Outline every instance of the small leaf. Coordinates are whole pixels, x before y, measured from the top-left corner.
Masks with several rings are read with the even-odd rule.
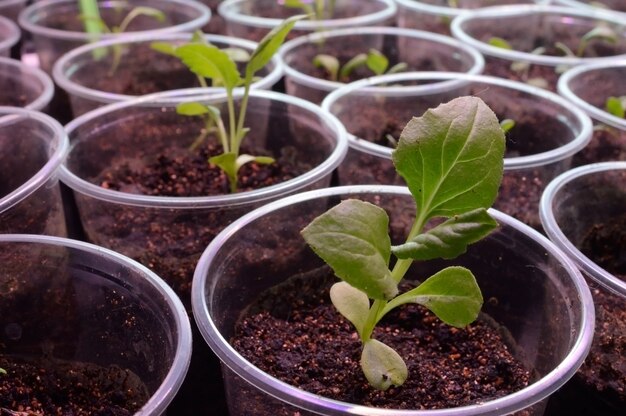
[[[446,324],[457,327],[464,327],[476,319],[483,303],[483,298],[479,287],[471,271],[463,267],[453,266],[445,269],[430,277],[416,288],[397,297],[386,305],[383,315],[398,306],[408,303],[415,303],[425,306],[439,317]]]
[[[514,120],[506,118],[500,121],[500,125],[502,129],[505,133],[508,133],[511,129],[515,127],[516,123]]]
[[[383,54],[378,51],[374,49],[370,49],[369,53],[367,55],[366,64],[369,69],[377,75],[384,74],[388,66],[389,62],[387,58]]]
[[[355,327],[359,335],[362,335],[362,331],[368,315],[370,304],[368,296],[363,292],[357,289],[345,282],[338,282],[333,285],[330,290],[330,297],[333,304],[340,314],[350,321]]]
[[[194,43],[209,44],[204,36],[204,34],[201,30],[197,30],[193,32],[192,37],[190,41],[192,43]]]
[[[498,37],[491,37],[488,41],[489,45],[508,50],[512,50],[513,48],[511,44],[506,40],[502,38]]]
[[[197,116],[207,114],[210,112],[208,106],[202,104],[197,102],[188,102],[184,103],[177,104],[176,110],[178,114],[188,116]]]
[[[555,48],[561,51],[565,57],[574,57],[576,56],[572,50],[565,44],[561,42],[555,42],[555,45],[554,43]]]
[[[339,75],[339,79],[344,80],[350,77],[351,73],[357,68],[366,65],[367,59],[367,54],[362,53],[356,55],[347,62],[343,66],[340,71]]]
[[[314,65],[319,68],[323,68],[328,73],[329,77],[332,81],[337,81],[338,73],[340,64],[338,60],[334,56],[325,54],[319,54],[314,57],[313,62]]]
[[[166,42],[152,42],[150,45],[151,49],[168,55],[177,57],[177,53],[176,52],[177,46],[174,45]]]
[[[227,53],[212,45],[200,44],[188,44],[178,47],[176,51],[177,55],[190,70],[196,74],[206,78],[210,78],[219,81],[228,89],[232,89],[239,85],[242,81],[236,65],[231,59]]]
[[[487,212],[485,208],[479,208],[453,217],[425,233],[419,234],[412,240],[401,245],[392,247],[393,254],[402,259],[410,258],[423,261],[437,258],[452,259],[465,252],[468,245],[478,241],[490,233],[498,224]]]
[[[610,26],[601,25],[592,29],[584,35],[582,37],[577,50],[577,56],[582,57],[585,50],[589,43],[594,40],[601,40],[607,42],[611,44],[616,44],[618,40],[618,36],[616,32]]]
[[[306,241],[317,255],[321,257],[334,271],[337,276],[354,287],[366,293],[371,299],[392,299],[398,292],[397,285],[388,268],[390,256],[390,239],[388,235],[388,226],[389,218],[384,210],[372,204],[363,201],[350,199],[342,202],[316,218],[305,228],[301,232]]]
[[[281,4],[286,7],[293,8],[301,8],[305,5],[304,4],[301,0],[279,0],[280,4]]]
[[[246,69],[246,77],[252,77],[252,75],[261,69],[268,63],[279,48],[288,34],[298,21],[306,18],[306,15],[297,15],[284,20],[281,24],[270,31],[259,43],[252,55]]]
[[[0,375],[6,375],[7,373],[7,371],[5,369],[1,368],[0,369]]]
[[[387,72],[387,74],[391,74],[403,72],[407,70],[408,69],[408,65],[405,63],[403,61],[392,66]]]
[[[270,164],[275,162],[275,158],[264,156],[254,156],[246,154],[242,154],[237,157],[236,162],[237,170],[242,166],[248,163],[255,162],[259,164]]]
[[[621,118],[626,118],[626,110],[624,104],[621,99],[617,97],[612,96],[606,99],[605,107],[606,111],[615,116]]]
[[[504,134],[494,113],[479,97],[460,97],[425,112],[422,117],[412,119],[403,130],[397,147],[392,154],[392,158],[398,172],[405,180],[416,201],[419,215],[425,218],[431,218],[435,216],[450,216],[478,208],[488,208],[495,200],[502,177],[505,142]]]
[[[393,385],[398,386],[402,385],[408,376],[408,370],[404,361],[400,355],[390,347],[381,342],[374,339],[369,339],[364,345],[360,363],[365,376],[370,384],[374,387],[380,390],[386,390]]]
[[[549,86],[549,84],[547,80],[543,78],[539,77],[533,77],[535,78],[530,78],[525,82],[528,84],[532,86],[538,87],[543,89],[547,89]]]
[[[234,62],[248,62],[251,56],[249,52],[244,49],[235,47],[226,47],[228,48],[223,48],[222,51],[226,53]]]

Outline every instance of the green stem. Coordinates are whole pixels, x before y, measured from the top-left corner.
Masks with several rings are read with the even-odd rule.
[[[245,119],[247,108],[251,83],[253,75],[246,70],[246,77],[244,83],[244,92],[241,103],[237,125],[236,133],[237,135],[235,138],[236,144],[233,145],[233,151],[237,156],[239,152],[239,147],[243,138],[243,134],[242,133],[244,126]]]
[[[362,343],[367,342],[371,337],[374,328],[379,319],[378,316],[383,311],[385,307],[388,302],[384,300],[375,300],[369,310],[369,312],[361,334],[361,339]]]
[[[227,102],[229,117],[229,128],[230,134],[229,139],[229,148],[224,148],[224,153],[230,153],[235,148],[236,136],[235,110],[234,104],[233,93],[232,89],[228,88],[226,89],[227,95]]]

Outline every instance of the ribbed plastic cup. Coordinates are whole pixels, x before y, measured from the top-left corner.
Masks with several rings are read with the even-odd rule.
[[[19,27],[8,18],[0,15],[0,57],[9,57],[11,48],[18,43],[21,35]]]
[[[25,7],[28,0],[0,0],[0,15],[8,18],[17,24],[17,19],[20,12]]]
[[[39,69],[30,66],[13,59],[0,57],[0,90],[4,93],[11,92],[11,96],[0,97],[0,101],[5,105],[21,106],[27,109],[41,111],[45,111],[54,93],[54,84],[48,75]]]
[[[598,10],[609,11],[612,13],[617,12],[616,14],[622,16],[622,18],[626,18],[626,4],[621,0],[604,0],[596,2],[592,1],[568,0],[554,0],[554,4],[559,5],[567,6],[593,12]]]

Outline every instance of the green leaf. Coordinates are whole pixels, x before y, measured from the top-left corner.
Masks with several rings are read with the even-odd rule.
[[[152,42],[150,45],[151,49],[172,56],[177,57],[177,56],[176,49],[177,51],[177,46],[166,42]]]
[[[437,258],[452,259],[465,252],[468,245],[478,241],[490,233],[498,224],[487,212],[483,207],[455,216],[426,232],[418,235],[412,240],[401,245],[392,247],[392,253],[402,259],[411,258],[415,260],[428,260]]]
[[[565,44],[559,41],[555,42],[554,47],[562,52],[565,57],[574,57],[576,56],[572,50]]]
[[[204,34],[201,30],[197,30],[195,31],[194,31],[190,40],[191,43],[194,43],[209,44],[204,36]]]
[[[306,241],[317,255],[321,257],[334,271],[337,276],[354,287],[366,293],[371,299],[392,299],[398,292],[397,285],[392,277],[388,267],[390,256],[390,239],[388,235],[388,226],[389,218],[384,210],[372,204],[363,201],[350,199],[342,202],[316,218],[305,228],[301,232]]]
[[[7,373],[7,371],[5,369],[1,368],[0,369],[0,375],[6,375]]]
[[[304,4],[301,0],[284,0],[282,3],[283,6],[291,8],[301,8],[305,5]]]
[[[226,53],[234,62],[248,62],[251,56],[249,52],[244,49],[235,47],[226,47],[228,48],[223,48],[222,51]]]
[[[212,45],[200,44],[185,44],[177,48],[176,53],[183,62],[191,71],[200,76],[213,79],[223,84],[225,88],[230,90],[241,84],[242,80],[239,74],[236,64],[231,59],[227,53]]]
[[[368,315],[370,305],[368,296],[363,292],[357,289],[345,282],[338,282],[333,285],[330,290],[330,297],[333,304],[340,314],[350,321],[355,327],[360,337]]]
[[[582,57],[586,48],[591,41],[596,40],[601,40],[607,42],[611,44],[616,44],[618,40],[618,36],[614,29],[608,26],[604,25],[599,25],[583,35],[580,41],[579,45],[577,49],[577,56]]]
[[[387,304],[382,315],[403,304],[410,303],[415,303],[425,306],[447,324],[456,327],[464,327],[476,319],[483,303],[483,298],[479,287],[471,271],[463,267],[453,266],[439,272],[429,278],[416,288],[399,296]]]
[[[516,123],[514,120],[506,118],[500,121],[500,125],[503,131],[503,132],[508,133],[511,129],[515,127]]]
[[[605,107],[606,111],[615,116],[621,118],[626,118],[626,112],[625,108],[624,103],[621,98],[616,97],[612,96],[606,99]]]
[[[254,156],[246,154],[242,154],[237,157],[236,162],[237,169],[244,165],[248,163],[255,162],[259,164],[270,164],[275,162],[275,158],[264,156]]]
[[[347,62],[343,66],[340,71],[339,75],[339,79],[344,80],[348,78],[356,68],[366,65],[367,59],[367,54],[362,53],[356,55]]]
[[[383,54],[378,51],[374,49],[370,49],[367,55],[366,64],[369,69],[377,75],[384,74],[389,64],[388,60]]]
[[[198,116],[211,113],[210,112],[209,106],[207,106],[197,102],[187,102],[178,104],[176,108],[177,114],[188,116]]]
[[[502,38],[498,37],[491,37],[488,41],[489,45],[504,49],[511,50],[513,49],[512,45],[506,40]]]
[[[268,63],[279,48],[288,34],[298,21],[308,17],[305,15],[297,15],[284,20],[281,24],[270,31],[259,43],[252,55],[246,69],[246,77],[252,77],[252,75],[261,69]]]
[[[403,61],[392,66],[387,72],[387,74],[393,74],[403,72],[407,70],[408,68],[408,64],[404,63]]]
[[[412,119],[403,130],[397,147],[391,155],[397,171],[405,180],[416,201],[419,215],[424,218],[431,218],[435,216],[450,216],[478,208],[488,208],[495,200],[502,177],[505,142],[504,134],[494,113],[479,97],[460,97],[427,112],[421,117]]]
[[[340,64],[337,58],[331,55],[323,54],[319,54],[314,57],[313,62],[314,65],[319,68],[323,68],[329,74],[329,78],[333,81],[337,81]]]
[[[370,384],[374,387],[380,390],[386,390],[393,385],[398,386],[402,385],[408,376],[408,370],[404,361],[400,355],[393,349],[381,342],[374,339],[369,339],[364,345],[360,363],[365,376]]]

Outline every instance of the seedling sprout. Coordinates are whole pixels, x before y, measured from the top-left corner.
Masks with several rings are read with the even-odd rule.
[[[366,53],[362,53],[358,54],[352,58],[342,66],[341,66],[338,58],[328,54],[319,54],[314,57],[313,63],[316,67],[324,69],[328,74],[331,81],[339,81],[344,82],[348,80],[350,76],[357,68],[365,66],[376,75],[391,74],[401,72],[407,70],[408,64],[401,62],[389,68],[389,59],[376,49],[371,49]]]
[[[286,7],[299,9],[313,20],[321,20],[332,19],[335,11],[335,0],[278,0],[278,2]]]
[[[617,117],[622,118],[626,118],[626,96],[614,97],[616,96],[608,97],[605,103],[605,110],[611,114]]]

